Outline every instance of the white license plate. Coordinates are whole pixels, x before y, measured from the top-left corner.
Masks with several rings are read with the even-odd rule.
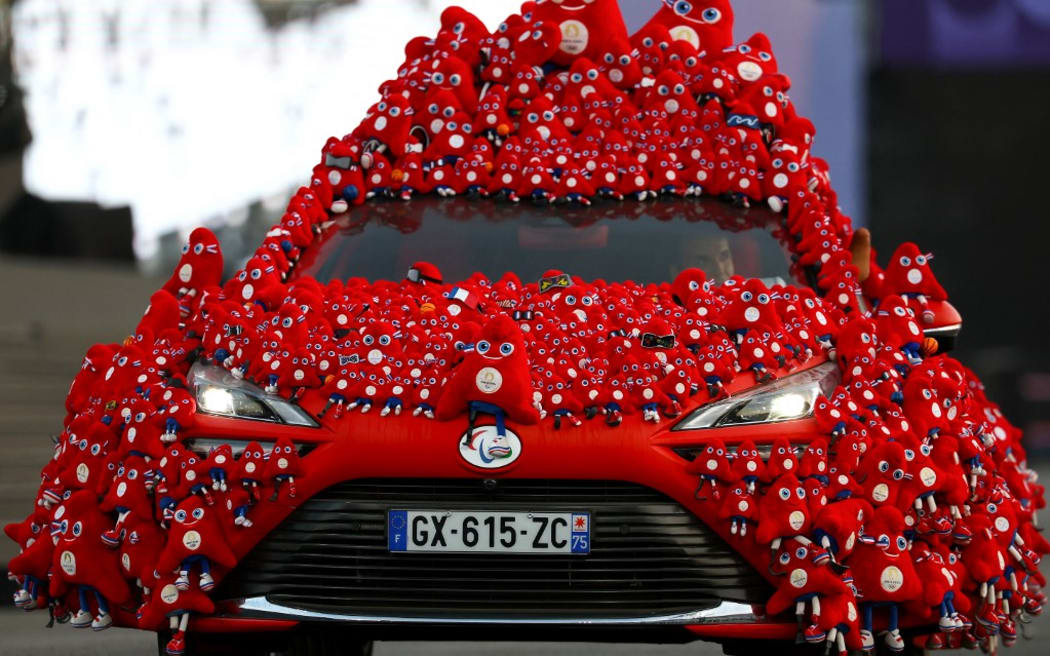
[[[513,512],[422,510],[388,510],[388,545],[391,552],[505,553],[528,554],[587,554],[590,550],[590,517],[588,512]]]

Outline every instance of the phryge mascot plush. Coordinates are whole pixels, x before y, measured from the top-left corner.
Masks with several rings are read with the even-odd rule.
[[[652,26],[660,26],[667,30],[672,39],[686,41],[699,51],[711,54],[718,54],[733,43],[733,30],[734,14],[729,0],[663,0],[663,5],[642,30],[648,29]]]
[[[609,49],[612,43],[627,41],[627,31],[616,0],[542,0],[535,5],[534,20],[552,23],[561,29],[561,44],[551,61],[563,66],[569,65],[580,55],[596,62]]]
[[[474,348],[455,369],[439,402],[436,414],[439,420],[451,419],[468,409],[472,420],[479,412],[495,416],[499,434],[505,434],[504,420],[508,419],[523,424],[536,424],[540,419],[539,411],[532,405],[532,393],[528,359],[520,328],[509,316],[500,313],[484,325]]]

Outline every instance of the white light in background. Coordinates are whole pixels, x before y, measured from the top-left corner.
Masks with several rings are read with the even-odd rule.
[[[275,31],[268,30],[251,0],[24,0],[14,7],[15,59],[35,140],[24,157],[27,189],[49,199],[93,200],[104,205],[130,204],[135,220],[137,254],[149,257],[160,234],[175,229],[188,233],[194,226],[295,185],[305,183],[327,137],[349,133],[376,99],[379,83],[395,75],[410,37],[436,34],[442,8],[455,3],[474,11],[491,29],[520,7],[520,0],[464,0],[421,4],[387,0],[366,0],[328,12],[317,21],[297,20]]]

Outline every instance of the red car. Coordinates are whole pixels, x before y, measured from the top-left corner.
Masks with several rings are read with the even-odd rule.
[[[65,401],[68,414],[29,516],[4,530],[23,550],[9,565],[19,608],[49,610],[57,622],[100,631],[114,624],[158,631],[161,653],[368,653],[375,639],[487,639],[625,641],[717,641],[735,655],[770,649],[860,651],[1009,645],[1045,602],[1038,562],[1050,549],[1032,522],[1045,500],[1019,438],[970,370],[946,354],[962,324],[918,246],[903,243],[882,269],[869,241],[838,208],[824,162],[812,156],[813,126],[795,113],[764,35],[710,53],[695,46],[727,37],[728,3],[671,2],[630,42],[612,2],[527,3],[492,34],[463,9],[448,9],[437,37],[410,42],[404,64],[355,132],[328,141],[310,179],[248,262],[225,282],[220,244],[206,228],[192,232],[176,269],[127,340],[91,347]]]

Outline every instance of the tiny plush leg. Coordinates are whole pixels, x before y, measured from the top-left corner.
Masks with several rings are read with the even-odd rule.
[[[71,625],[75,628],[86,628],[91,625],[92,619],[91,615],[88,609],[87,592],[87,586],[78,586],[77,593],[79,608],[72,618]]]
[[[199,582],[200,590],[206,592],[215,587],[215,582],[210,572],[210,561],[206,558],[202,558],[200,561],[200,566],[201,572]]]
[[[893,652],[901,652],[904,648],[904,641],[898,629],[898,610],[896,604],[889,605],[889,631],[885,637],[885,645]]]
[[[92,622],[91,626],[94,631],[100,631],[109,628],[112,624],[112,618],[110,614],[107,600],[96,590],[92,589],[98,608],[98,613]]]

